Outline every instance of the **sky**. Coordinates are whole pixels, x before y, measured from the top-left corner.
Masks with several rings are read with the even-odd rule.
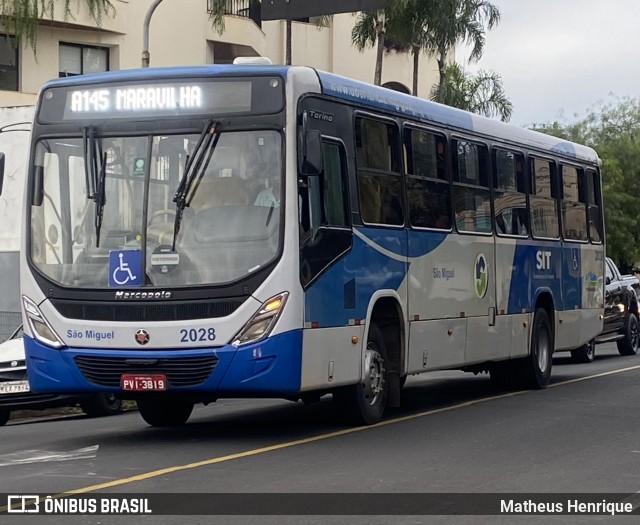
[[[486,42],[483,56],[477,64],[467,64],[469,49],[461,46],[456,51],[457,62],[464,63],[465,72],[475,73],[480,69],[499,73],[502,77],[504,90],[514,107],[510,123],[518,125],[529,125],[557,121],[567,124],[586,116],[589,109],[601,104],[615,102],[616,98],[640,98],[640,0],[490,0],[501,11],[501,20],[498,26],[486,33]]]

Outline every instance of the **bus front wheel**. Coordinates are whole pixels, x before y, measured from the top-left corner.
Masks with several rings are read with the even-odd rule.
[[[387,361],[386,349],[382,333],[376,325],[372,324],[370,328],[364,356],[364,377],[361,383],[342,388],[333,393],[334,402],[340,414],[345,421],[351,424],[362,425],[368,425],[373,424],[381,420],[386,406],[388,382]]]
[[[150,426],[161,427],[170,427],[183,425],[189,418],[194,407],[194,403],[190,401],[180,399],[142,398],[137,400],[137,405],[139,412],[142,417]]]

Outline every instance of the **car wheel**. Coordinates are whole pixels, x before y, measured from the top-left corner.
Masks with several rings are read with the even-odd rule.
[[[638,352],[638,348],[640,339],[640,333],[638,319],[634,312],[630,311],[627,318],[624,329],[624,338],[618,341],[617,345],[620,355],[628,355],[626,356],[634,355]]]
[[[170,427],[183,425],[189,418],[194,407],[194,403],[188,400],[179,399],[157,398],[142,398],[137,400],[137,404],[139,412],[145,422],[154,427]]]
[[[0,426],[2,426],[6,424],[10,418],[10,411],[5,409],[0,409]]]
[[[81,409],[88,415],[92,417],[98,417],[112,415],[119,413],[122,409],[122,400],[118,398],[112,393],[100,393],[80,402]]]
[[[333,394],[333,400],[343,420],[350,424],[360,425],[377,423],[381,419],[385,409],[387,400],[388,378],[388,373],[386,369],[386,349],[382,333],[376,325],[372,324],[370,328],[364,356],[364,377],[363,382],[336,390]]]
[[[589,363],[594,361],[595,357],[595,344],[592,340],[584,345],[578,348],[571,351],[571,355],[574,361],[578,363]]]

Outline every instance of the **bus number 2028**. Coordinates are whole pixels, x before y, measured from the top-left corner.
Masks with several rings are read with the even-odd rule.
[[[216,337],[214,328],[201,328],[199,329],[184,329],[180,330],[181,337],[180,341],[184,343],[185,342],[200,342],[213,341]]]

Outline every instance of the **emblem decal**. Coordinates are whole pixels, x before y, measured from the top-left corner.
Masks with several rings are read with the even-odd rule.
[[[150,336],[148,332],[144,329],[140,329],[136,331],[135,336],[135,340],[138,344],[142,345],[146,345],[150,340]]]
[[[486,258],[481,252],[476,258],[474,266],[474,287],[476,295],[481,299],[485,296],[488,288],[488,271]]]

